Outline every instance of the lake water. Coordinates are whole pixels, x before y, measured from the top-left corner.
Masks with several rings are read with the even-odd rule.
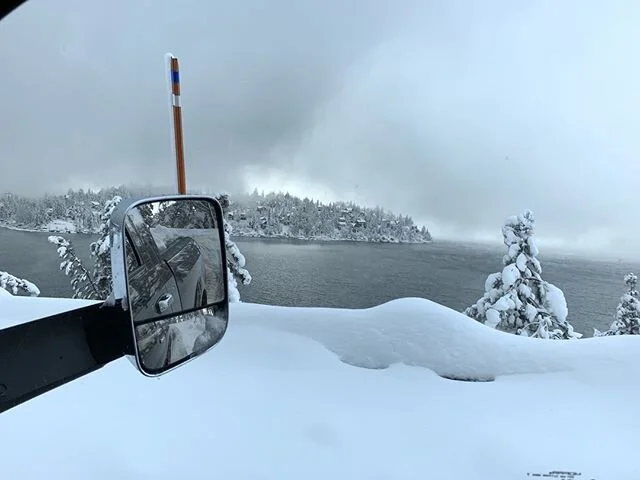
[[[253,277],[251,285],[241,288],[242,301],[291,306],[313,306],[355,308],[371,307],[395,298],[408,297],[424,297],[460,311],[482,296],[487,275],[499,270],[504,249],[486,246],[441,242],[425,245],[403,245],[344,242],[310,242],[283,240],[242,239],[237,242],[247,261],[247,266]],[[569,320],[579,332],[591,337],[593,327],[607,329],[620,297],[624,290],[623,276],[630,271],[640,272],[640,265],[632,262],[609,262],[570,257],[541,255],[543,277],[563,290],[569,307]],[[42,296],[70,297],[72,293],[67,280],[59,269],[60,261],[53,245],[47,243],[47,233],[21,232],[0,228],[0,269],[30,280],[39,286]],[[95,237],[86,235],[66,235],[73,243],[81,259],[89,259],[89,242]]]

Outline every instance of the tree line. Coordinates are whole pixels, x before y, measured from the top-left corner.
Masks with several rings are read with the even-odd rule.
[[[301,198],[285,193],[259,193],[255,191],[250,195],[240,195],[231,199],[226,194],[227,204],[225,210],[227,222],[235,237],[250,237],[291,238],[311,240],[347,240],[398,243],[404,242],[421,243],[433,240],[429,231],[425,226],[418,227],[411,217],[388,212],[381,207],[367,208],[348,202],[332,202],[327,204],[308,198]],[[149,187],[127,187],[121,186],[94,191],[88,190],[69,190],[65,195],[45,195],[40,198],[30,198],[9,193],[0,196],[0,223],[12,227],[64,233],[99,233],[102,223],[100,218],[102,206],[113,197],[150,196],[166,194],[169,189]]]
[[[259,193],[255,189],[252,194],[235,197],[230,201],[228,220],[238,236],[331,240],[344,240],[395,243],[423,243],[432,241],[432,237],[426,226],[417,226],[410,216],[394,214],[380,207],[371,208],[363,207],[351,202],[333,202],[325,203],[309,198],[301,198],[285,193]]]

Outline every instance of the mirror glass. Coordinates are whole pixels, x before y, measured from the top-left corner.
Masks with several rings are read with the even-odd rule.
[[[127,210],[124,222],[124,245],[128,298],[133,321],[138,362],[144,373],[159,374],[187,360],[203,353],[218,343],[226,331],[228,316],[222,219],[220,208],[213,200],[199,199],[178,199],[174,199],[137,204]]]

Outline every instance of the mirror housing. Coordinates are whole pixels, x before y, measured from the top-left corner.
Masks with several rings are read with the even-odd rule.
[[[113,286],[113,300],[129,313],[135,354],[128,357],[145,376],[157,376],[172,370],[206,352],[218,343],[226,332],[228,321],[228,286],[226,253],[222,209],[215,198],[207,196],[178,195],[120,201],[111,216],[111,259]]]

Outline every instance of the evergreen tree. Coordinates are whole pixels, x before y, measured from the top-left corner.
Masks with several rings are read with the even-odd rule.
[[[503,259],[504,270],[489,275],[485,283],[485,294],[473,305],[465,310],[465,314],[488,326],[504,331],[521,335],[539,338],[566,339],[580,338],[581,334],[576,333],[568,322],[566,300],[561,290],[541,278],[542,269],[538,258],[538,250],[533,236],[535,224],[533,213],[527,209],[522,215],[508,218],[502,229],[503,240],[508,250]]]
[[[99,239],[90,244],[90,253],[93,259],[93,280],[101,297],[105,299],[111,294],[112,286],[111,252],[110,235],[110,219],[113,212],[122,199],[118,194],[104,203],[100,216]]]
[[[216,196],[216,198],[220,204],[223,210],[223,216],[224,220],[223,225],[224,231],[225,245],[227,256],[229,302],[240,302],[240,296],[238,288],[238,280],[244,285],[250,285],[252,278],[248,270],[245,268],[246,260],[235,243],[231,238],[231,234],[233,230],[232,226],[226,219],[226,214],[230,205],[228,194],[224,193]]]
[[[637,285],[638,278],[635,274],[630,273],[624,276],[625,285],[627,286],[627,291],[621,298],[616,310],[614,320],[608,331],[602,332],[594,328],[594,336],[632,335],[640,335],[640,300]]]
[[[60,236],[49,236],[48,241],[57,246],[57,251],[61,259],[60,268],[66,276],[70,278],[70,284],[74,292],[72,298],[89,299],[105,299],[106,297],[102,296],[91,275],[77,256],[71,242]]]
[[[70,279],[70,283],[74,293],[73,298],[94,299],[105,299],[110,295],[112,287],[111,282],[112,276],[110,250],[110,217],[117,204],[121,201],[121,197],[116,195],[104,203],[100,216],[99,238],[90,244],[90,253],[93,259],[93,270],[92,274],[77,256],[70,241],[60,236],[52,236],[48,237],[49,242],[57,246],[57,251],[62,260],[60,267]]]
[[[245,267],[246,263],[246,259],[237,246],[231,238],[232,228],[230,224],[225,223],[225,240],[227,255],[227,261],[229,269],[233,276],[244,285],[250,285],[252,278],[249,272]]]

